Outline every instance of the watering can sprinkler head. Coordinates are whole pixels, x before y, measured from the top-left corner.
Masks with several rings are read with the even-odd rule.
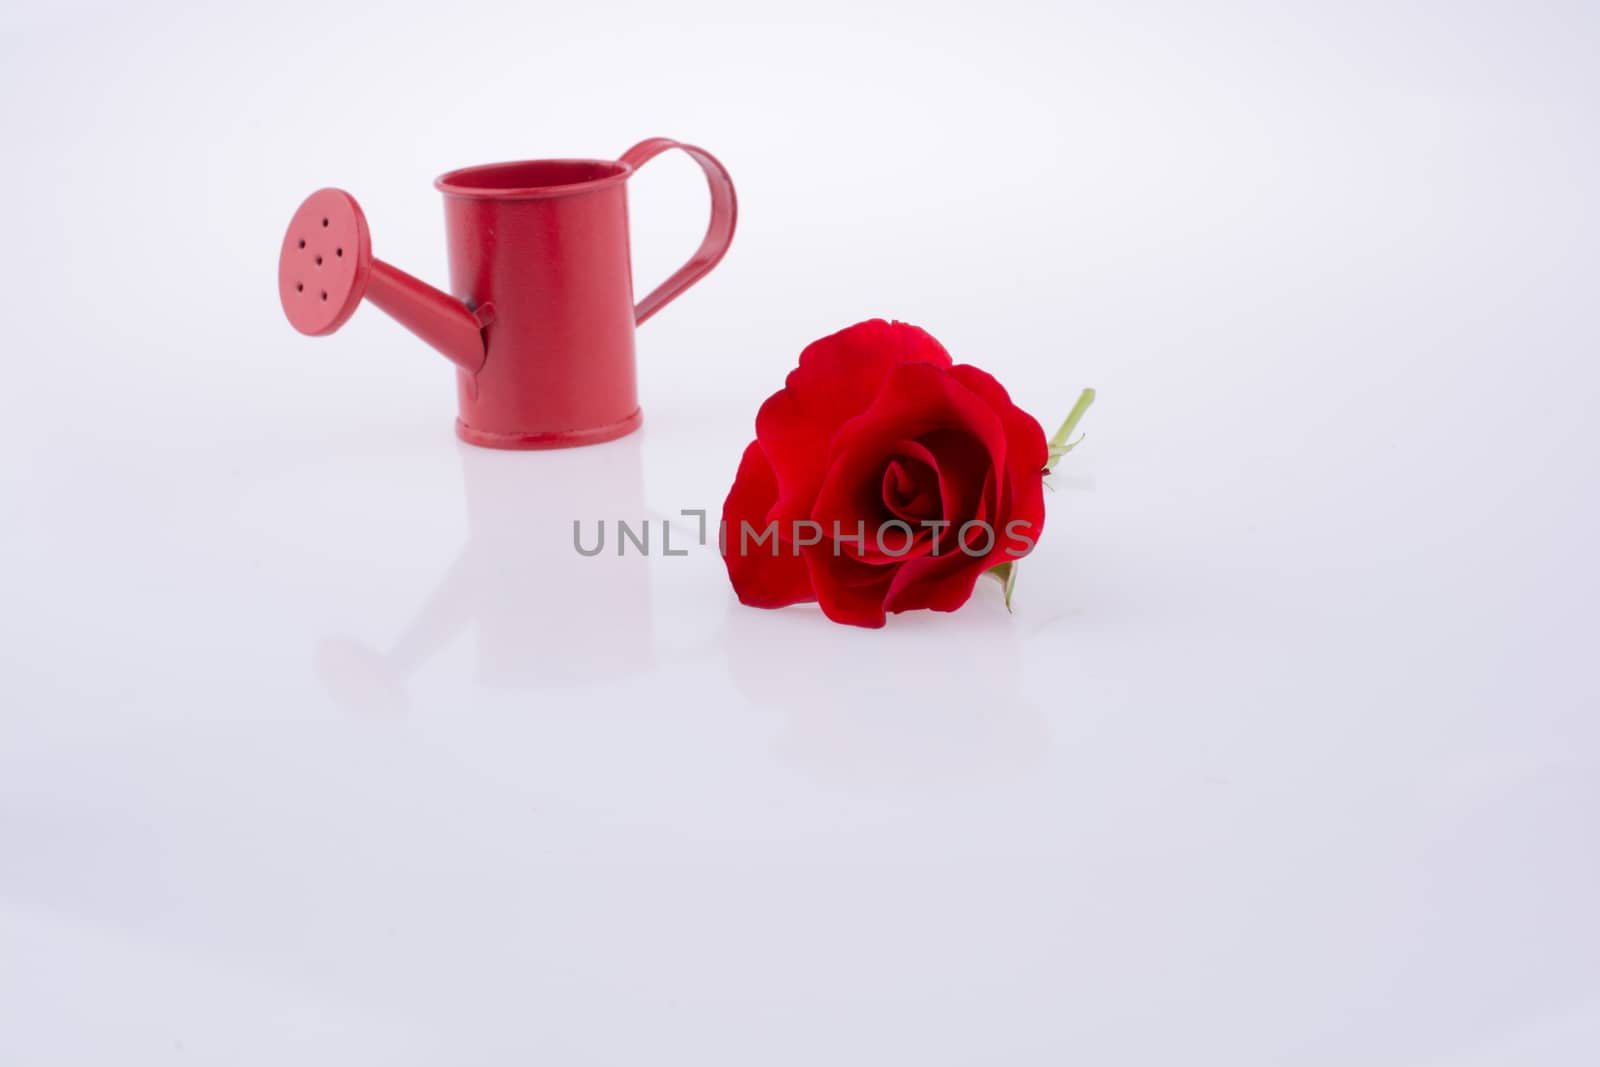
[[[348,192],[328,187],[309,196],[295,212],[284,238],[279,261],[279,295],[286,316],[298,332],[316,337],[331,334],[344,325],[365,297],[466,372],[477,373],[487,356],[484,330],[494,318],[492,304],[475,308],[372,256],[368,225],[360,206]]]

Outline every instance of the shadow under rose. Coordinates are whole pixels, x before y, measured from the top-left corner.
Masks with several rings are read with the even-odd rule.
[[[1022,634],[1001,603],[998,584],[984,578],[968,605],[954,614],[918,612],[892,616],[883,631],[832,624],[811,604],[764,612],[730,601],[726,648],[729,671],[740,693],[753,704],[782,711],[785,723],[774,745],[781,760],[812,778],[861,790],[911,790],[976,785],[1005,780],[1041,762],[1053,741],[1044,710],[1024,698],[1020,689]]]

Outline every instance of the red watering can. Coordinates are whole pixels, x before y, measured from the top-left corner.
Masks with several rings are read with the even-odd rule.
[[[365,297],[457,364],[460,438],[474,445],[505,449],[559,448],[596,443],[623,436],[640,426],[633,331],[717,265],[734,235],[737,211],[735,190],[726,169],[704,149],[657,137],[632,147],[618,160],[544,160],[484,165],[451,171],[434,182],[444,197],[452,297],[372,256],[366,218],[352,195],[332,187],[312,194],[298,208],[285,235],[279,262],[279,296],[290,323],[303,334],[319,336],[339,330]],[[639,166],[671,147],[685,151],[704,169],[711,193],[711,219],[701,246],[686,264],[637,304],[633,301],[625,183]]]

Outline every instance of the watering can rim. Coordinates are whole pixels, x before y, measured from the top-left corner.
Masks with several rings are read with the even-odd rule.
[[[555,158],[514,160],[473,165],[448,171],[434,180],[434,188],[448,197],[473,200],[516,200],[541,199],[585,194],[625,182],[635,171],[634,165],[618,160],[583,158]],[[501,169],[533,165],[566,165],[599,168],[607,171],[599,176],[567,183],[516,187],[490,187],[460,184],[462,179]]]

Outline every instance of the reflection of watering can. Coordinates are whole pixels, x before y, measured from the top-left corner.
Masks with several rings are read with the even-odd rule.
[[[510,456],[461,450],[468,537],[460,552],[391,643],[378,649],[350,638],[332,637],[318,644],[317,668],[327,686],[342,703],[393,713],[405,707],[408,677],[468,630],[475,648],[475,684],[488,689],[550,688],[612,681],[650,669],[657,657],[651,602],[651,560],[638,553],[581,558],[574,548],[574,520],[592,529],[593,516],[646,514],[641,442],[637,438],[604,447],[541,457],[539,493],[526,492],[527,468]]]
[[[658,137],[635,145],[617,161],[551,160],[484,165],[449,172],[434,183],[444,195],[452,293],[448,295],[373,257],[366,220],[354,198],[339,189],[320,189],[300,205],[286,232],[279,261],[279,295],[290,322],[303,334],[326,335],[342,327],[365,297],[458,365],[459,437],[470,443],[497,449],[557,448],[596,443],[625,435],[640,425],[634,357],[634,329],[712,269],[726,253],[736,227],[736,196],[730,177],[716,158],[698,148]],[[639,166],[670,147],[686,151],[705,171],[711,193],[711,222],[693,258],[635,306],[633,302],[625,182]]]

